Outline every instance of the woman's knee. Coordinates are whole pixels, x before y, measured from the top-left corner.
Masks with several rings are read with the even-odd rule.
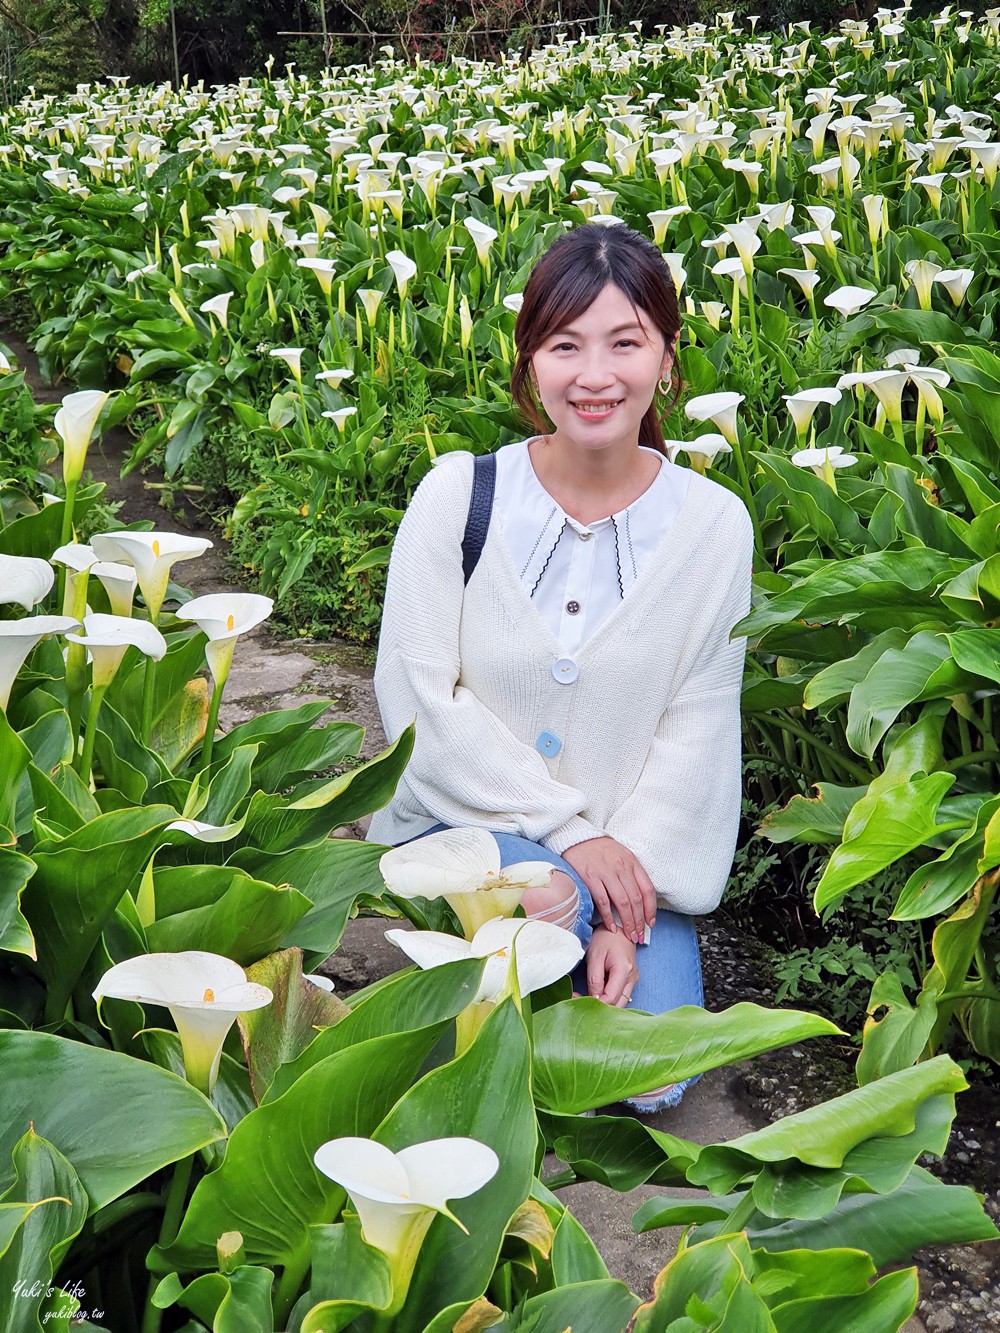
[[[528,918],[548,921],[567,929],[571,928],[577,917],[579,908],[579,890],[577,884],[569,874],[554,869],[547,887],[526,890],[522,898],[522,906]]]

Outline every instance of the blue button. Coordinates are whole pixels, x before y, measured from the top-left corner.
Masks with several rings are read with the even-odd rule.
[[[561,683],[572,683],[577,679],[579,672],[576,662],[572,658],[564,657],[557,660],[552,667],[552,676]]]
[[[543,755],[551,757],[558,753],[562,746],[561,740],[555,735],[548,731],[543,731],[536,740],[535,747]]]

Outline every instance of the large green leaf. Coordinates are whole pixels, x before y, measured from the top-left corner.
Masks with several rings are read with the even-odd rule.
[[[908,634],[897,626],[878,635],[845,659],[830,664],[813,676],[805,689],[803,701],[805,708],[817,709],[822,716],[829,716],[835,706],[844,702],[849,698],[854,687],[867,676],[881,656],[891,648],[903,648],[908,641]]]
[[[60,1297],[54,1306],[48,1292],[65,1254],[86,1221],[89,1203],[87,1194],[70,1162],[47,1141],[30,1128],[13,1148],[14,1181],[0,1199],[0,1208],[10,1213],[15,1205],[32,1205],[9,1241],[0,1236],[0,1289],[5,1292],[3,1333],[36,1333],[52,1324],[44,1316],[66,1300]]]
[[[251,848],[241,848],[232,855],[228,864],[241,867],[257,878],[272,883],[289,883],[312,902],[312,906],[287,932],[281,943],[287,947],[300,947],[304,952],[307,971],[325,961],[337,948],[359,896],[380,897],[385,886],[377,865],[386,848],[371,843],[325,837],[320,841],[286,851],[267,853]]]
[[[12,847],[0,845],[0,950],[23,954],[33,959],[37,957],[34,941],[28,923],[20,909],[20,902],[22,891],[35,870],[35,863]]]
[[[833,1210],[842,1194],[866,1192],[888,1194],[900,1186],[907,1177],[917,1158],[924,1152],[941,1157],[946,1149],[955,1112],[954,1095],[941,1094],[927,1099],[916,1108],[914,1129],[911,1133],[895,1136],[877,1135],[859,1144],[846,1154],[840,1166],[833,1168],[802,1165],[785,1160],[762,1167],[751,1188],[754,1202],[760,1212],[777,1219],[821,1217]]]
[[[263,762],[258,761],[254,775],[257,782],[263,790],[274,791],[289,787],[305,778],[332,768],[348,757],[357,756],[364,739],[364,727],[348,722],[332,722],[320,727],[315,727],[301,733],[288,744],[265,754]]]
[[[994,628],[955,631],[947,636],[951,652],[959,666],[970,673],[1000,683],[1000,633]]]
[[[309,899],[290,886],[262,882],[233,867],[208,865],[161,868],[153,872],[157,919],[146,926],[146,937],[151,952],[177,952],[196,949],[225,955],[246,968],[279,947],[291,927],[310,909]]]
[[[275,1070],[272,1083],[261,1099],[269,1102],[282,1094],[308,1069],[335,1052],[356,1044],[396,1032],[436,1027],[440,1030],[473,1000],[485,967],[485,959],[461,959],[426,970],[409,970],[392,976],[367,999],[336,1021],[328,1017],[326,1028],[318,1034],[310,1033],[311,1041]]]
[[[765,816],[756,832],[774,842],[789,842],[835,844],[841,842],[846,818],[868,789],[862,786],[842,786],[825,782],[812,784],[819,794],[816,798],[808,798],[797,794],[790,799],[786,806]]]
[[[499,1004],[461,1057],[430,1072],[393,1107],[373,1137],[395,1151],[412,1144],[443,1137],[466,1136],[492,1147],[502,1163],[495,1177],[474,1194],[449,1204],[454,1214],[468,1230],[465,1234],[445,1216],[435,1217],[424,1240],[404,1307],[393,1323],[393,1333],[421,1333],[428,1321],[446,1306],[480,1297],[490,1281],[510,1218],[528,1196],[533,1176],[537,1133],[530,1091],[530,1050],[526,1031],[512,999]]]
[[[187,1156],[225,1136],[225,1122],[203,1095],[183,1080],[151,1064],[124,1055],[44,1033],[0,1030],[0,1067],[4,1072],[4,1113],[0,1126],[0,1189],[11,1184],[10,1156],[14,1143],[34,1124],[36,1132],[67,1158],[76,1171],[96,1211],[171,1162]]]
[[[275,1276],[269,1269],[245,1265],[228,1274],[217,1273],[205,1274],[183,1287],[175,1274],[170,1275],[160,1283],[153,1297],[153,1305],[162,1310],[177,1304],[192,1312],[215,1333],[273,1333],[274,1323],[270,1293]]]
[[[947,635],[921,630],[901,648],[889,648],[879,656],[864,679],[852,689],[848,711],[847,741],[856,753],[871,758],[885,734],[903,709],[916,702],[947,697],[979,687],[983,683],[981,679],[962,670],[952,657]]]
[[[872,878],[876,873],[927,842],[940,827],[936,820],[938,807],[945,793],[955,784],[955,774],[948,772],[936,772],[928,775],[909,778],[884,788],[871,799],[871,791],[858,805],[869,803],[863,824],[848,833],[845,827],[845,841],[832,853],[815,891],[814,903],[817,913],[837,901],[851,888]]]
[[[345,1004],[325,989],[303,978],[301,950],[286,949],[262,959],[247,970],[248,980],[268,987],[274,996],[270,1004],[240,1016],[238,1022],[247,1057],[251,1084],[258,1104],[264,1100],[280,1067],[291,1065],[316,1038],[317,1029],[333,1028],[350,1014]],[[290,1078],[280,1090],[273,1091],[271,1100],[289,1087],[295,1078]],[[406,1023],[407,1028],[423,1026],[418,1023]],[[322,1055],[309,1063],[317,1064]],[[373,1032],[366,1035],[385,1035]]]
[[[32,857],[37,869],[24,890],[21,903],[38,947],[38,969],[50,989],[49,1013],[56,1019],[61,1018],[69,995],[101,933],[122,895],[134,885],[161,837],[164,826],[177,816],[170,807],[153,807],[118,810],[103,814],[64,838],[40,840],[33,848]]]
[[[913,612],[921,619],[926,619],[928,600],[935,589],[959,573],[966,563],[933,550],[910,548],[902,551],[880,552],[826,564],[790,589],[766,600],[734,627],[734,633],[746,635],[752,640],[772,627],[800,619],[823,622],[847,616],[865,621],[864,612],[890,610],[898,623],[903,621],[903,612]],[[873,626],[880,631],[890,625]]]
[[[197,1184],[176,1241],[158,1256],[157,1267],[197,1270],[216,1267],[215,1242],[222,1231],[235,1230],[243,1234],[248,1262],[287,1265],[307,1242],[309,1226],[334,1220],[342,1191],[313,1165],[313,1154],[328,1138],[370,1134],[413,1079],[437,1036],[434,1029],[394,1034],[347,1048],[311,1068],[281,1097],[246,1116],[231,1134],[222,1164]]]
[[[865,1021],[863,1042],[857,1065],[858,1084],[870,1083],[916,1063],[924,1052],[937,1016],[937,1002],[932,992],[925,989],[918,995],[916,1009],[908,1002],[896,972],[886,971],[876,978],[868,1004],[868,1017]],[[881,1017],[874,1016],[884,1009]]]
[[[16,829],[18,793],[23,776],[27,773],[31,758],[31,751],[7,720],[6,713],[0,709],[0,774],[4,775],[0,786],[0,827]]]
[[[972,826],[960,835],[950,847],[935,860],[924,864],[914,871],[904,885],[891,915],[892,920],[919,920],[935,915],[946,910],[970,891],[984,868],[984,842],[986,830],[1000,808],[1000,796],[982,802]]]
[[[718,1014],[688,1005],[657,1016],[619,1009],[588,997],[551,1005],[533,1017],[533,1081],[536,1100],[546,1110],[571,1114],[618,1101],[720,1066],[811,1037],[838,1033],[836,1026],[819,1016],[793,1011],[775,1011],[742,1002]]]
[[[850,504],[838,495],[828,483],[808,469],[795,466],[790,460],[777,453],[750,452],[749,456],[789,501],[797,515],[822,542],[836,554],[853,555],[858,550],[875,550],[875,544]]]
[[[794,1162],[822,1168],[840,1168],[851,1151],[870,1138],[911,1135],[917,1125],[917,1108],[929,1098],[945,1094],[951,1097],[968,1086],[958,1066],[947,1056],[940,1057],[898,1072],[723,1144],[705,1147],[687,1173],[689,1181],[718,1195],[729,1191],[748,1175],[756,1175],[764,1163]]]
[[[749,1242],[744,1235],[736,1234],[717,1237],[681,1251],[656,1277],[652,1299],[637,1310],[634,1333],[660,1333],[668,1327],[695,1333],[708,1327],[716,1329],[735,1286],[753,1268]],[[770,1333],[766,1325],[751,1317],[752,1321],[745,1324],[745,1333]],[[683,1321],[694,1301],[697,1314],[684,1325]]]
[[[282,748],[291,744],[312,726],[333,704],[333,700],[322,700],[303,704],[293,709],[280,709],[259,715],[235,727],[218,740],[213,748],[214,761],[228,759],[237,747],[259,743],[263,753],[268,756],[276,755]]]
[[[686,1185],[686,1172],[701,1152],[701,1146],[655,1130],[638,1120],[617,1115],[580,1116],[571,1114],[563,1115],[540,1111],[538,1117],[547,1142],[558,1158],[572,1168],[578,1177],[597,1181],[619,1191],[628,1191],[648,1181],[658,1184]]]
[[[238,836],[238,845],[269,852],[289,851],[327,835],[337,828],[388,803],[409,760],[413,747],[414,727],[412,723],[392,745],[364,764],[287,804],[279,796],[260,793],[255,794],[247,811],[244,829]]]
[[[981,1200],[971,1188],[945,1185],[924,1169],[915,1165],[904,1184],[888,1195],[866,1194],[844,1195],[834,1210],[821,1219],[789,1220],[774,1224],[759,1213],[747,1228],[753,1244],[774,1252],[803,1248],[843,1247],[868,1251],[876,1267],[908,1261],[916,1250],[926,1245],[969,1243],[1000,1238],[1000,1233],[983,1211]],[[721,1223],[708,1223],[698,1234],[706,1233]]]

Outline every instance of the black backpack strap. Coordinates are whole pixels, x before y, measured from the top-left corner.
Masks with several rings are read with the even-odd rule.
[[[468,517],[462,544],[464,581],[467,585],[479,559],[485,543],[492,511],[495,486],[496,458],[492,452],[474,457],[474,472]]]

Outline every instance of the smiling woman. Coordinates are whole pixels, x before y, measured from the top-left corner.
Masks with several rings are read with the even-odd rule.
[[[574,978],[576,988],[611,1004],[656,1012],[702,1003],[700,960],[692,915],[716,908],[731,866],[741,810],[740,695],[745,639],[730,640],[730,629],[749,609],[753,526],[745,505],[731,491],[668,458],[654,395],[680,392],[673,362],[679,328],[676,291],[661,252],[636,231],[587,223],[558,238],[530,273],[515,330],[518,353],[511,381],[515,402],[542,434],[501,447],[489,460],[496,478],[481,553],[469,578],[462,572],[474,472],[472,455],[452,452],[421,482],[400,525],[390,564],[374,686],[387,736],[393,739],[417,716],[414,754],[391,803],[373,818],[367,839],[394,846],[452,826],[488,829],[498,844],[502,864],[543,860],[555,868],[548,886],[527,889],[521,901],[527,916],[570,925],[587,952]],[[640,1111],[678,1103],[686,1083],[629,1100]]]

